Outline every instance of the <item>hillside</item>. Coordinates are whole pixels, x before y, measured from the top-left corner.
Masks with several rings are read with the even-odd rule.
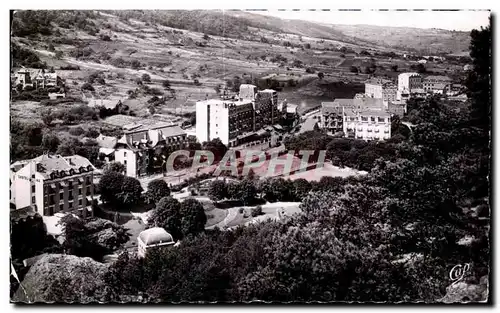
[[[280,89],[280,97],[301,105],[304,110],[336,97],[346,96],[341,83],[359,85],[371,75],[394,77],[399,72],[409,70],[415,60],[402,58],[404,51],[386,47],[350,37],[338,31],[330,31],[332,27],[304,21],[287,20],[239,11],[19,11],[14,14],[11,29],[11,45],[12,67],[53,68],[65,83],[66,94],[74,99],[92,100],[126,101],[131,113],[141,117],[150,117],[156,114],[184,114],[193,110],[196,101],[214,97],[225,88],[234,92],[241,83],[255,83],[256,79],[274,73],[289,75],[289,79],[301,81],[300,85]],[[24,119],[41,120],[41,111],[36,103],[41,99],[28,95],[18,95],[29,103],[13,102],[12,114]],[[448,73],[461,70],[460,64],[453,65],[434,62],[427,65],[428,71]],[[324,80],[319,82],[318,73],[324,74]],[[160,103],[154,96],[164,96]],[[398,71],[390,70],[397,65]],[[150,80],[143,81],[145,74]]]
[[[419,51],[424,54],[446,53],[455,54],[460,54],[464,52],[468,52],[470,40],[470,32],[452,31],[441,29],[426,29],[403,27],[387,27],[368,25],[331,25],[334,30],[348,37],[369,41],[377,45],[388,46],[403,50]]]

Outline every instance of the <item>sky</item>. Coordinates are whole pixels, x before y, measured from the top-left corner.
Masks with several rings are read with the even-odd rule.
[[[329,11],[293,11],[289,10],[285,11],[270,10],[268,11],[258,11],[252,12],[266,15],[270,15],[285,19],[298,19],[316,22],[332,24],[345,24],[349,25],[362,24],[382,26],[408,27],[425,28],[438,28],[450,30],[465,31],[469,31],[473,29],[478,29],[482,26],[488,26],[489,11],[474,11],[470,10],[466,11],[377,11],[373,10],[353,11],[339,11],[335,10]]]

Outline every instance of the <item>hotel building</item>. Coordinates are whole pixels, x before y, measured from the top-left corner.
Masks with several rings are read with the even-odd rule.
[[[37,213],[43,216],[51,216],[59,212],[81,211],[85,216],[87,213],[87,208],[91,207],[94,194],[94,188],[95,167],[91,164],[89,160],[78,155],[63,157],[59,155],[51,155],[45,154],[34,159],[30,160],[15,162],[10,167],[11,175],[11,201],[16,205],[16,209],[22,209],[29,206],[34,207]]]

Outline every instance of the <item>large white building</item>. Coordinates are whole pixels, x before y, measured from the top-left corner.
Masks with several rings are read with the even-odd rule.
[[[422,78],[420,74],[416,73],[402,73],[398,75],[398,81],[397,100],[404,100],[408,98],[411,93],[423,91],[423,87]]]
[[[268,89],[260,91],[256,91],[256,87],[252,85],[240,85],[240,98],[224,99],[212,99],[196,102],[196,136],[199,142],[201,143],[218,138],[226,145],[232,147],[244,142],[246,136],[251,136],[251,134],[267,126],[275,124],[283,114],[278,109],[278,97],[276,91]]]
[[[12,202],[16,205],[16,209],[21,209],[30,206],[36,208],[37,213],[43,216],[51,216],[59,212],[67,212],[79,210],[86,214],[88,211],[83,209],[91,207],[94,194],[94,185],[95,167],[91,164],[89,160],[78,155],[63,157],[59,155],[51,155],[45,154],[31,160],[21,161],[13,163],[10,167],[11,193],[10,197]]]
[[[376,110],[371,110],[357,111],[352,109],[344,108],[343,113],[343,120],[344,118],[343,129],[346,138],[353,138],[365,140],[385,140],[391,138],[391,114],[387,112]]]

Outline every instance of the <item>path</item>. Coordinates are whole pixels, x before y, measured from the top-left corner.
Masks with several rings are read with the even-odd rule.
[[[227,226],[231,221],[235,219],[238,213],[239,207],[234,207],[236,208],[231,208],[227,209],[228,211],[228,215],[220,222],[214,225],[205,228],[208,229],[213,229],[216,227],[220,228],[221,229]]]

